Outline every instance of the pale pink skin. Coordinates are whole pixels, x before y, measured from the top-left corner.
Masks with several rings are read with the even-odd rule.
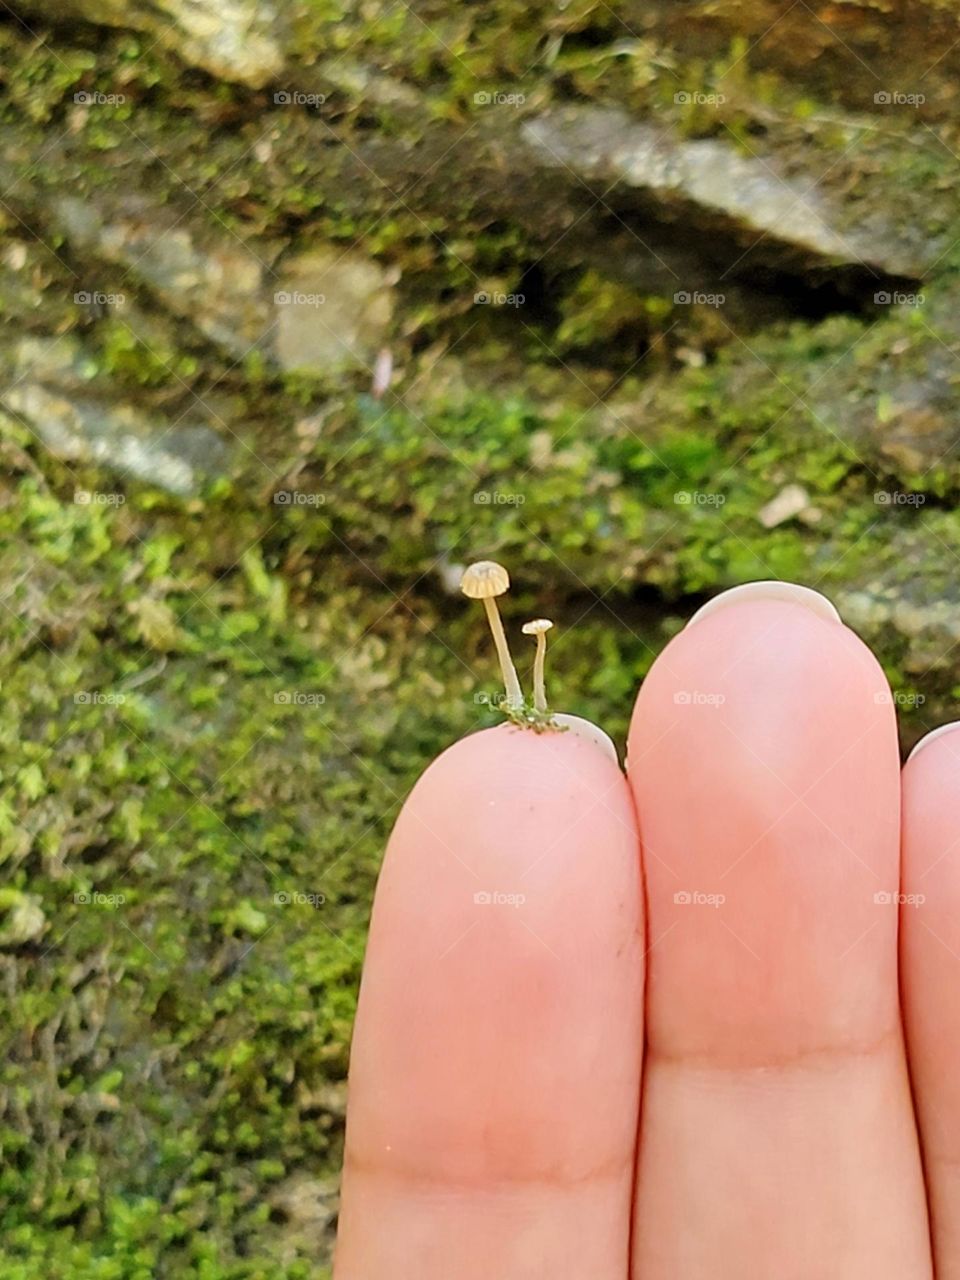
[[[905,766],[903,777],[903,904],[901,908],[901,970],[904,989],[904,1009],[917,1109],[923,1145],[938,1280],[960,1280],[960,729],[958,725],[923,746]]]
[[[753,1276],[792,1280],[858,1277],[895,1280],[930,1276],[923,1184],[897,1003],[897,905],[874,902],[875,893],[898,893],[899,761],[892,699],[879,665],[851,630],[781,601],[758,601],[729,607],[689,627],[666,648],[640,690],[629,739],[630,776],[637,799],[648,888],[650,948],[646,1012],[647,1037],[633,1273],[636,1280],[701,1280]],[[725,895],[721,906],[676,904],[673,894],[686,890]]]
[[[594,744],[570,733],[539,734],[505,725],[469,736],[441,755],[424,774],[404,806],[390,840],[376,895],[351,1059],[349,1126],[336,1265],[337,1280],[537,1280],[544,1276],[621,1280],[626,1276],[642,1049],[643,949],[638,837],[630,789],[617,765]],[[482,892],[524,897],[520,904],[473,901]]]
[[[578,737],[501,727],[466,738],[435,761],[412,791],[391,838],[377,893],[353,1047],[336,1280],[768,1280],[926,1280],[933,1275],[926,1196],[898,1000],[899,770],[893,705],[879,666],[852,631],[797,604],[755,597],[719,609],[685,629],[658,657],[639,695],[629,738],[629,783],[599,747]],[[905,772],[905,893],[921,877],[934,910],[906,907],[901,968],[913,1079],[932,1203],[938,1280],[960,1277],[960,728],[920,752]],[[521,905],[474,903],[483,890],[525,896]]]

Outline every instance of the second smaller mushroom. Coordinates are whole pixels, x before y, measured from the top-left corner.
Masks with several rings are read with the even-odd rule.
[[[546,713],[547,705],[545,690],[545,674],[546,634],[554,625],[551,620],[542,618],[533,620],[525,624],[522,629],[524,634],[535,636],[537,645],[534,663],[534,707],[537,712]]]

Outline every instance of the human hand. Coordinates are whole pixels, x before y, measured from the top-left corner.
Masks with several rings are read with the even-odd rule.
[[[599,746],[573,734],[536,733],[506,725],[470,736],[445,753],[418,783],[396,825],[378,888],[354,1041],[336,1280],[721,1280],[753,1276],[783,1280],[916,1280],[932,1276],[931,1241],[939,1280],[960,1278],[960,881],[960,732],[934,736],[905,767],[901,857],[900,773],[893,699],[876,660],[816,594],[797,589],[777,597],[743,590],[723,595],[664,649],[642,686],[629,735],[628,782]],[[500,891],[503,902],[475,903],[476,889]]]

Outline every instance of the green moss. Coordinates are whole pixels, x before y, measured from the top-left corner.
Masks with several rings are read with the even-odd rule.
[[[20,622],[4,631],[4,711],[0,726],[0,848],[10,892],[43,912],[36,937],[0,936],[6,975],[0,1199],[5,1274],[28,1276],[55,1264],[74,1278],[190,1275],[285,1280],[315,1274],[316,1244],[301,1243],[279,1206],[286,1181],[302,1175],[332,1184],[340,1158],[342,1112],[328,1100],[342,1085],[369,905],[382,847],[398,804],[425,763],[451,740],[496,718],[488,703],[498,681],[481,618],[420,585],[398,604],[389,581],[410,583],[437,558],[496,551],[510,562],[519,590],[507,607],[509,628],[547,604],[559,623],[551,659],[550,705],[592,716],[622,738],[635,685],[679,619],[634,615],[626,595],[638,576],[677,596],[767,574],[830,581],[833,536],[882,563],[868,475],[852,453],[799,410],[777,429],[789,397],[759,381],[728,403],[723,392],[734,366],[723,361],[663,386],[649,427],[599,409],[588,433],[572,411],[547,416],[519,398],[436,396],[427,433],[413,413],[368,404],[361,423],[343,415],[308,462],[331,496],[323,511],[238,509],[239,494],[227,490],[193,511],[133,491],[121,509],[71,503],[72,477],[23,475],[3,509],[3,569]],[[784,331],[761,350],[791,382],[813,351],[827,359],[850,337],[843,322],[815,332]],[[807,484],[828,531],[792,524],[765,531],[756,519],[758,506],[786,481]],[[336,531],[375,555],[384,583],[364,577]],[[579,582],[610,594],[585,620]],[[476,492],[522,495],[523,503],[475,503]],[[724,504],[675,500],[678,493],[722,495]],[[335,464],[347,444],[359,457],[348,471]],[[915,685],[892,668],[906,697]]]
[[[0,1117],[6,1155],[0,1178],[0,1256],[5,1274],[30,1276],[46,1268],[71,1279],[187,1275],[274,1280],[311,1276],[329,1243],[283,1218],[282,1188],[294,1176],[333,1186],[340,1159],[342,1111],[327,1100],[342,1086],[370,899],[385,838],[400,801],[426,762],[453,739],[496,718],[478,694],[497,687],[482,618],[464,607],[444,621],[431,596],[408,595],[402,608],[389,589],[354,582],[349,555],[284,573],[298,539],[263,539],[225,574],[215,567],[216,530],[194,539],[189,515],[135,497],[120,510],[74,503],[32,476],[23,477],[2,515],[3,570],[20,623],[3,631],[4,709],[0,727],[0,850],[9,890],[43,913],[24,940],[0,930],[5,1038]],[[551,690],[552,704],[595,716],[613,708],[647,662],[655,635],[586,624],[565,635],[561,607]],[[157,620],[162,611],[176,634],[171,642]]]
[[[161,339],[156,339],[149,345],[141,341],[126,321],[107,317],[98,327],[93,352],[99,368],[104,374],[115,376],[122,382],[151,387],[166,386],[172,377],[187,381],[195,377],[200,366],[196,356],[179,351]]]
[[[556,331],[557,348],[562,352],[591,347],[616,340],[628,326],[637,340],[647,336],[650,313],[656,309],[656,302],[647,300],[625,286],[603,278],[595,270],[588,270],[577,283],[562,299],[560,307],[562,317]]]

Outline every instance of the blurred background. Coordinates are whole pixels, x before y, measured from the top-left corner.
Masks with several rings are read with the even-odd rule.
[[[7,0],[0,13],[0,858],[0,1265],[7,1280],[325,1277],[335,1223],[349,1036],[375,874],[394,815],[418,773],[451,740],[492,720],[498,676],[481,614],[456,595],[460,564],[491,555],[511,569],[507,630],[530,668],[520,622],[542,613],[556,620],[549,675],[554,706],[598,718],[621,743],[635,688],[658,650],[710,593],[749,579],[789,577],[823,590],[882,657],[899,709],[904,743],[957,712],[958,495],[960,20],[951,3],[589,0],[391,3],[387,0]]]

